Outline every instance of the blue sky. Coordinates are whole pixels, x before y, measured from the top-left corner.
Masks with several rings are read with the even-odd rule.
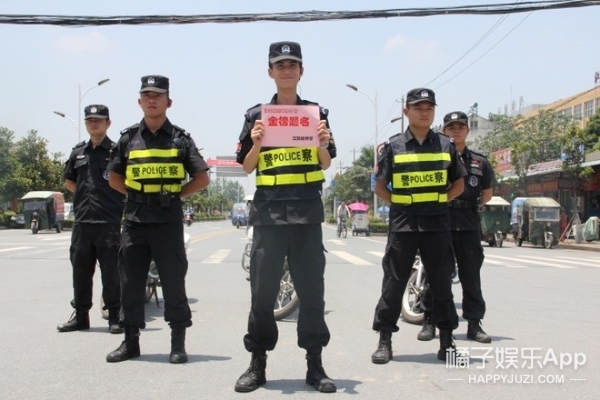
[[[366,145],[374,145],[375,112],[369,98],[346,87],[347,83],[353,84],[374,99],[377,92],[379,142],[400,131],[400,122],[384,125],[391,119],[400,115],[400,99],[409,89],[421,86],[437,77],[499,21],[502,16],[438,16],[426,17],[299,23],[262,22],[235,24],[117,26],[74,28],[46,26],[0,25],[0,70],[4,94],[0,99],[0,125],[15,131],[17,137],[24,136],[29,129],[35,129],[48,140],[51,152],[68,153],[77,140],[77,130],[72,123],[52,113],[57,110],[76,120],[78,115],[78,86],[85,90],[103,78],[111,78],[109,83],[91,90],[83,97],[82,106],[92,103],[103,103],[110,107],[113,125],[108,135],[117,140],[120,130],[140,120],[142,115],[137,103],[140,77],[147,74],[161,74],[170,77],[173,106],[168,113],[170,121],[190,131],[206,158],[233,154],[247,108],[270,99],[275,87],[267,74],[268,45],[273,41],[290,40],[301,42],[303,50],[305,72],[301,82],[301,96],[330,108],[330,121],[338,147],[338,157],[328,172],[329,176],[352,163],[354,151]],[[579,9],[546,11],[510,15],[480,44],[453,68],[428,86],[436,91],[438,105],[436,123],[440,122],[445,113],[455,110],[467,111],[470,104],[478,102],[480,115],[486,116],[523,96],[525,105],[551,102],[593,87],[593,72],[600,70],[600,54],[597,50],[599,6]],[[141,0],[89,2],[58,0],[47,2],[28,0],[3,0],[0,14],[122,15],[206,14],[322,10],[367,10],[405,7],[452,6],[489,3],[481,1],[306,1],[298,2],[266,1],[170,1]],[[450,79],[491,48],[519,23],[518,27],[470,68],[455,78]]]

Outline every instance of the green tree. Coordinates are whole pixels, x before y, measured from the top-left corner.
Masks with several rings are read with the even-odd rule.
[[[583,131],[585,146],[586,150],[592,151],[596,151],[600,150],[600,109],[597,109],[595,114],[591,117]]]
[[[349,202],[358,201],[364,202],[372,205],[372,200],[373,194],[370,188],[371,173],[373,172],[373,165],[374,161],[373,156],[374,152],[372,147],[366,146],[361,149],[358,159],[353,163],[352,167],[348,168],[341,176],[333,191],[336,198]]]

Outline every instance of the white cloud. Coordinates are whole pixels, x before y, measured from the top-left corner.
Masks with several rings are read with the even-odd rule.
[[[400,35],[396,35],[388,40],[385,45],[384,48],[386,51],[390,51],[396,49],[394,48],[402,47],[408,43],[408,39],[404,36]]]
[[[106,50],[109,46],[109,41],[104,36],[97,32],[92,32],[88,34],[75,36],[65,36],[54,42],[56,47],[59,51],[83,53],[84,52],[100,52]]]

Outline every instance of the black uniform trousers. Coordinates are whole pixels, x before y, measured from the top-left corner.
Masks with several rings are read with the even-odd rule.
[[[118,267],[118,255],[120,236],[120,225],[116,223],[75,223],[72,231],[70,251],[70,260],[72,265],[73,277],[74,298],[71,305],[78,311],[86,312],[90,310],[93,304],[93,279],[97,261],[100,267],[103,290],[102,294],[105,304],[104,308],[118,310],[120,306],[120,283]]]
[[[483,249],[481,245],[481,233],[478,231],[452,231],[452,235],[454,252],[458,269],[458,273],[463,292],[462,305],[463,318],[466,320],[479,320],[483,319],[486,309],[485,302],[482,295],[480,272],[484,258]],[[423,296],[423,302],[426,312],[429,313],[432,306],[432,299],[430,287],[426,287]],[[426,271],[428,271],[428,265],[424,263]]]
[[[451,283],[451,273],[454,261],[452,252],[450,232],[389,232],[385,254],[382,261],[383,271],[382,294],[375,311],[373,330],[396,332],[400,329],[397,325],[401,310],[401,303],[418,249],[423,262],[427,267],[428,276],[433,294],[433,309],[432,322],[441,329],[454,329],[458,327],[458,318],[454,304]]]
[[[273,350],[278,340],[278,331],[274,315],[274,306],[279,289],[284,261],[287,255],[291,275],[295,289],[300,301],[297,329],[298,337],[298,346],[307,350],[319,352],[330,341],[330,333],[324,319],[324,279],[325,259],[321,224],[298,225],[254,226],[250,263],[251,307],[248,324],[248,332],[244,338],[245,347],[249,352],[258,349]]]
[[[121,303],[124,317],[123,322],[126,327],[137,328],[145,328],[145,315],[144,311],[146,287],[150,262],[154,260],[158,269],[165,305],[164,317],[171,327],[188,327],[192,325],[191,318],[191,313],[185,288],[185,279],[188,267],[188,263],[184,246],[183,227],[182,222],[144,224],[126,221],[122,234],[119,258],[119,268],[121,276]]]

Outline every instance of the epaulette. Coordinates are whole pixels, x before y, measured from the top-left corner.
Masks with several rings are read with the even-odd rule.
[[[83,141],[77,144],[72,148],[73,150],[81,147],[85,146],[86,142],[87,141]]]
[[[252,117],[261,112],[262,103],[259,103],[254,106],[247,109],[246,113],[245,117],[249,120],[253,119],[252,118]]]
[[[137,123],[133,125],[127,128],[126,128],[119,133],[122,135],[123,135],[133,130],[135,130],[139,128],[139,123]]]
[[[179,133],[189,138],[190,136],[190,134],[184,129],[178,126],[173,124],[173,128]]]
[[[473,154],[474,154],[483,158],[486,158],[487,160],[487,156],[484,154],[480,152],[469,149],[469,151]]]
[[[390,139],[398,137],[403,133],[397,133],[391,136],[390,137],[389,139],[392,140]],[[384,143],[389,144],[389,140]]]

